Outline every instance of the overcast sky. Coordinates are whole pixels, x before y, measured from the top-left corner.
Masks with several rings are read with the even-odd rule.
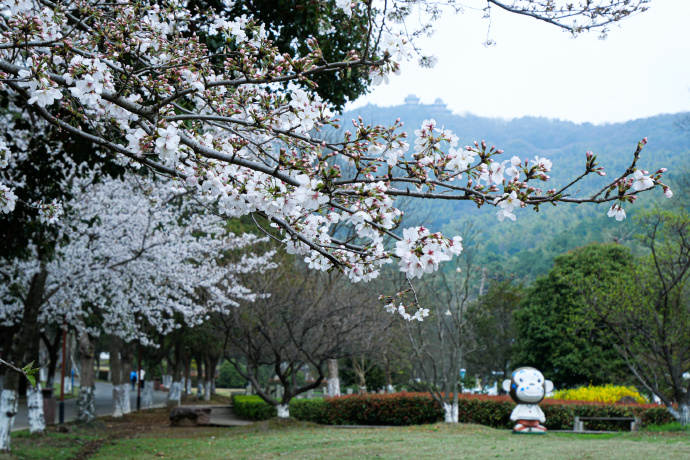
[[[436,25],[436,33],[430,38],[419,42],[427,53],[436,55],[440,60],[434,69],[422,69],[413,61],[404,63],[401,76],[392,76],[390,84],[374,87],[372,93],[359,99],[345,108],[350,109],[370,103],[382,106],[400,105],[407,94],[415,94],[426,104],[440,97],[454,113],[468,112],[483,116],[511,118],[529,115],[592,123],[619,122],[658,114],[690,111],[690,0],[653,0],[649,11],[621,22],[620,26],[613,26],[606,40],[599,40],[596,32],[583,34],[574,40],[567,32],[533,19],[503,12],[493,7],[490,37],[496,45],[484,47],[489,22],[483,18],[482,10],[469,10],[457,15],[448,12]],[[470,0],[479,7],[486,3]]]

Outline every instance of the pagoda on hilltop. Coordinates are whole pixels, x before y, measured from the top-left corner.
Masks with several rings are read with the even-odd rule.
[[[423,104],[420,102],[420,98],[415,95],[408,95],[404,100],[404,105],[418,105],[422,106],[423,110],[432,110],[436,113],[440,112],[444,113],[446,112],[450,113],[450,111],[445,103],[441,98],[437,98],[432,104]]]

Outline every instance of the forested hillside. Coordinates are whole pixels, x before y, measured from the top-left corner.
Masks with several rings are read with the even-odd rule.
[[[410,136],[427,119],[435,119],[438,124],[450,129],[460,137],[460,146],[483,140],[505,151],[505,160],[515,155],[523,158],[546,157],[554,163],[549,188],[556,188],[565,184],[584,170],[585,153],[592,150],[606,169],[607,179],[621,173],[628,166],[638,141],[647,136],[649,142],[645,147],[640,165],[652,171],[665,167],[671,170],[670,179],[690,166],[690,133],[677,127],[678,115],[662,115],[620,123],[600,125],[580,124],[565,121],[531,117],[509,120],[485,118],[467,114],[458,116],[449,111],[441,101],[431,104],[418,104],[415,97],[408,97],[405,105],[393,107],[366,106],[342,115],[344,129],[352,128],[349,120],[361,116],[366,123],[389,125],[399,117]],[[517,222],[497,222],[494,207],[486,206],[477,212],[473,203],[435,202],[416,206],[410,213],[433,230],[441,229],[448,234],[456,233],[469,221],[482,233],[478,240],[483,247],[480,263],[493,273],[526,275],[528,279],[547,273],[554,256],[593,241],[621,240],[626,244],[633,244],[634,215],[641,209],[665,198],[659,192],[643,196],[634,206],[627,205],[628,219],[620,223],[606,216],[608,206],[600,205],[545,207],[537,214],[528,210],[517,211]],[[580,184],[580,195],[584,195],[603,185],[603,179],[596,176]]]

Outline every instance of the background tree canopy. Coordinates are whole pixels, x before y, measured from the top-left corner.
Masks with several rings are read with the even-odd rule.
[[[627,367],[614,348],[606,330],[596,324],[586,327],[579,316],[586,300],[572,283],[573,278],[584,279],[591,276],[597,276],[602,286],[613,283],[622,278],[629,277],[633,257],[628,249],[618,244],[591,244],[555,258],[555,264],[547,276],[539,278],[527,291],[523,301],[515,315],[516,326],[519,334],[514,350],[514,364],[522,366],[535,366],[551,379],[557,387],[631,381]]]

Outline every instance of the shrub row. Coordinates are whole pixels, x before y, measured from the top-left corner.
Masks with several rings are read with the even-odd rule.
[[[435,423],[443,420],[443,409],[428,393],[398,393],[384,395],[354,395],[314,400],[293,400],[290,405],[290,415],[298,419],[328,425],[411,425]],[[546,428],[553,430],[572,430],[574,415],[596,417],[641,417],[643,426],[668,423],[674,420],[665,407],[648,404],[617,405],[574,401],[546,400],[540,404],[546,416]],[[459,422],[472,423],[499,428],[511,428],[515,424],[508,419],[515,405],[508,396],[462,395],[459,399]],[[276,415],[276,410],[256,396],[233,396],[235,412],[239,417],[252,420],[265,420]],[[605,422],[593,421],[586,424],[589,429],[614,431],[629,429],[629,424],[618,422]]]

